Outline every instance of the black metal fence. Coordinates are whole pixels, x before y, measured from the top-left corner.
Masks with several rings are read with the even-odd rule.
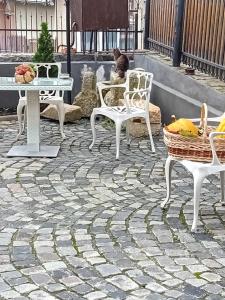
[[[32,53],[36,51],[37,47],[37,41],[40,31],[40,25],[43,21],[48,23],[49,29],[52,35],[55,52],[66,52],[66,10],[64,0],[15,0],[11,1],[7,0],[0,0],[0,52],[19,52]],[[109,51],[113,48],[119,47],[122,50],[128,51],[143,47],[142,46],[143,40],[143,32],[139,26],[140,20],[138,20],[138,10],[133,8],[133,1],[131,1],[131,9],[129,13],[129,21],[130,25],[128,29],[111,30],[100,32],[77,32],[71,28],[71,46],[72,52],[84,52]]]

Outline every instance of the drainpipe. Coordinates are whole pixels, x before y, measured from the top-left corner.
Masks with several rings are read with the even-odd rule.
[[[144,49],[149,49],[149,44],[148,40],[149,36],[150,16],[150,0],[146,0],[145,7],[145,20],[144,37]]]
[[[176,17],[175,34],[174,43],[173,62],[173,66],[175,67],[179,67],[181,62],[182,55],[182,51],[183,33],[184,15],[185,4],[185,0],[177,0],[177,12]]]
[[[65,0],[66,8],[66,29],[67,47],[67,72],[71,77],[71,60],[70,37],[70,0]],[[72,104],[71,99],[71,91],[69,91],[67,92],[69,104]]]

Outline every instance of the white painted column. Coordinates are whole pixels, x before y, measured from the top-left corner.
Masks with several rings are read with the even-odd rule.
[[[40,150],[40,110],[39,95],[39,91],[27,91],[27,144],[29,148],[30,151],[35,151],[39,152]]]
[[[103,36],[103,32],[98,32],[98,43],[99,41],[98,46],[98,51],[103,51],[103,45],[102,40]]]
[[[76,42],[77,52],[81,52],[81,33],[79,32],[74,33],[76,34],[77,44]]]
[[[120,48],[120,41],[121,35],[120,37],[120,32],[117,32],[117,48]]]

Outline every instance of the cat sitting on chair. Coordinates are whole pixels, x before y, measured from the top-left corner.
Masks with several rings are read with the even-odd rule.
[[[116,68],[115,72],[119,74],[117,75],[121,78],[123,78],[125,77],[125,73],[129,68],[129,61],[128,57],[124,54],[122,54],[118,48],[114,49],[113,50],[114,59],[116,63]]]

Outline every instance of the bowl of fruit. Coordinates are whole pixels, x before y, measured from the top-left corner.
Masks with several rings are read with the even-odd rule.
[[[32,82],[36,75],[36,71],[34,66],[29,64],[21,64],[15,68],[15,80],[17,83],[21,83],[24,84]]]

